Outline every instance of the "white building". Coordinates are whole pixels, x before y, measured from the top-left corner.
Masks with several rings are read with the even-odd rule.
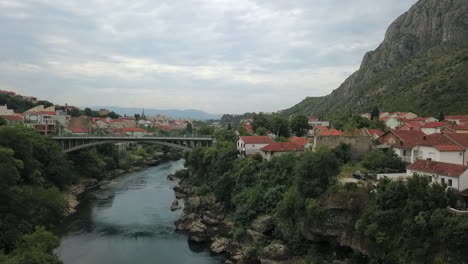
[[[270,137],[266,136],[240,136],[237,142],[237,149],[240,154],[244,156],[248,156],[256,154],[261,152],[260,149],[274,142]]]
[[[270,160],[274,157],[280,156],[289,153],[296,152],[294,153],[302,152],[304,151],[304,147],[300,145],[296,144],[292,142],[274,142],[262,148],[261,149],[261,154],[264,160]]]
[[[436,133],[441,133],[441,131],[443,128],[448,126],[450,124],[447,122],[431,122],[422,126],[422,127],[421,131],[427,135],[433,134]]]
[[[389,117],[387,116],[381,119],[385,122],[385,123],[388,128],[394,129],[398,127],[402,124],[401,119],[402,118],[396,117]]]
[[[124,128],[123,127],[122,132],[129,136],[134,137],[144,137],[146,135],[147,131],[141,128],[137,128],[133,127],[134,128]]]
[[[449,187],[455,188],[460,191],[468,190],[468,166],[461,165],[434,161],[430,159],[423,160],[418,160],[408,167],[407,172],[408,177],[409,177],[415,174],[427,177],[430,182],[445,184]]]
[[[14,115],[14,111],[10,109],[8,109],[7,105],[0,105],[0,116],[7,116]]]

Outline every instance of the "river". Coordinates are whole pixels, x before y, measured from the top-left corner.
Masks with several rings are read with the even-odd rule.
[[[211,255],[205,246],[188,243],[185,235],[175,231],[173,222],[179,218],[181,211],[171,212],[170,205],[174,198],[173,188],[176,183],[166,180],[167,175],[171,174],[184,167],[181,160],[149,168],[118,178],[110,188],[96,190],[86,193],[76,213],[67,218],[60,229],[61,242],[56,252],[64,264],[125,264],[129,263],[148,264],[186,264],[208,264],[223,263],[223,257]]]

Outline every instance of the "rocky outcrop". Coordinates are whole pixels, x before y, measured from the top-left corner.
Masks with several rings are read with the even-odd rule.
[[[213,242],[210,247],[210,248],[213,253],[220,254],[225,252],[229,249],[230,243],[231,243],[229,239],[225,238],[215,238]]]
[[[254,219],[252,223],[252,227],[253,231],[263,234],[272,232],[274,227],[273,217],[269,215],[261,215]]]
[[[171,204],[170,210],[173,211],[175,211],[181,209],[182,207],[182,205],[178,202],[180,201],[176,200]]]
[[[468,57],[468,0],[420,0],[407,12],[402,15],[390,25],[385,35],[385,39],[376,50],[369,52],[364,56],[360,69],[345,80],[343,84],[329,95],[324,97],[308,98],[290,109],[285,110],[285,114],[307,113],[326,114],[330,112],[348,112],[351,107],[360,113],[376,105],[380,106],[383,111],[412,111],[423,114],[435,114],[434,111],[443,111],[447,113],[456,113],[466,111],[466,107],[450,107],[450,97],[436,109],[431,109],[431,104],[427,104],[427,100],[442,100],[437,95],[445,92],[458,93],[459,98],[463,91],[450,88],[453,79],[455,84],[466,75],[466,61]],[[411,98],[416,98],[422,94],[426,94],[426,103],[413,102]],[[398,99],[403,93],[412,104],[399,100],[391,100],[391,95]],[[441,67],[434,66],[432,62],[439,59],[446,64]],[[446,68],[451,68],[449,79],[443,78],[447,75]],[[467,101],[462,101],[459,106],[466,105]]]

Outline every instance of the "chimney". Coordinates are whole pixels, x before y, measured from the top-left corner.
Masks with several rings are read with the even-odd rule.
[[[427,158],[426,161],[426,168],[430,167],[432,162],[432,159],[431,158]]]

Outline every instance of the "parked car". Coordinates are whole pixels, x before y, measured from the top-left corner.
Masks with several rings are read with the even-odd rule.
[[[365,180],[363,181],[367,180],[367,178],[365,174],[359,171],[357,171],[353,173],[353,178],[360,180]]]

